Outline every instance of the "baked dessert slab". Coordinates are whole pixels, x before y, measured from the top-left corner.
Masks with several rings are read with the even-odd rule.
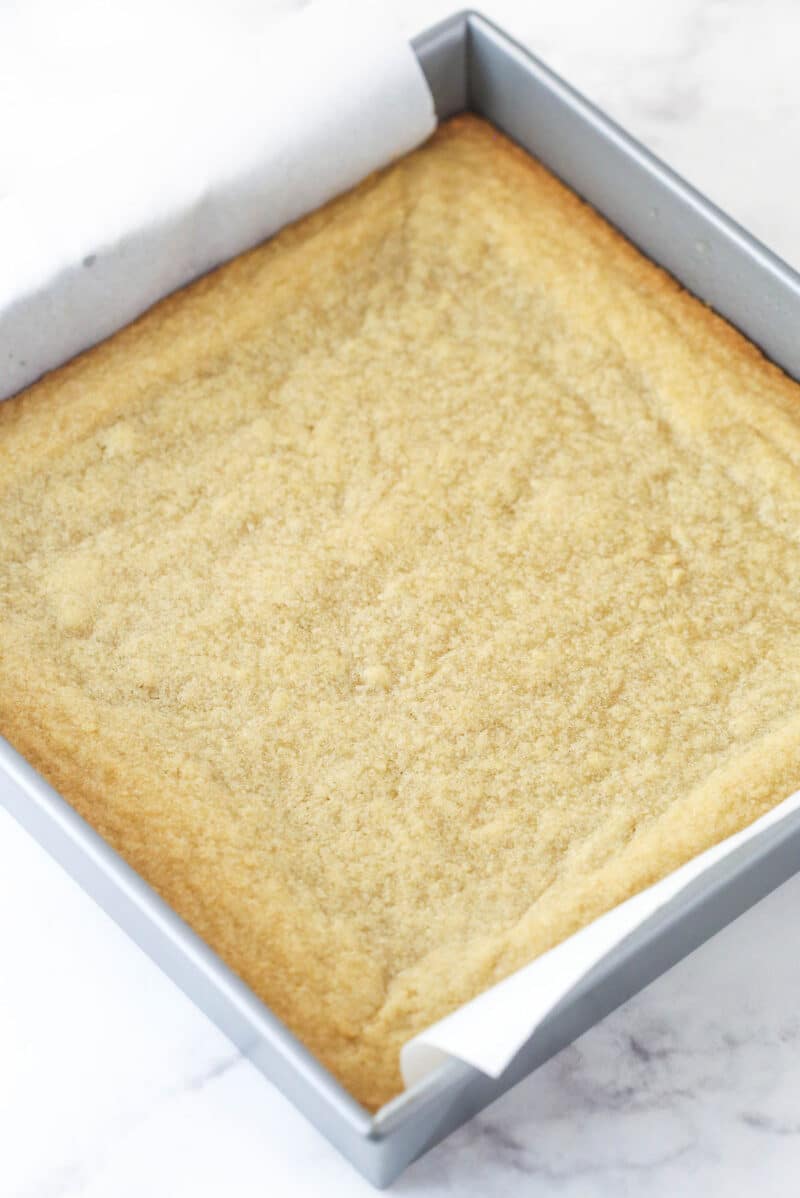
[[[0,408],[0,730],[273,1008],[364,1104],[374,1108],[399,1089],[398,1050],[404,1040],[617,903],[783,800],[800,782],[800,482],[800,389],[628,244],[543,169],[474,117],[448,122],[427,146],[288,231],[159,305],[133,325]]]

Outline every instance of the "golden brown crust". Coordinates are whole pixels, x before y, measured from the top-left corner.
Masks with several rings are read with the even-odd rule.
[[[398,1048],[409,1036],[789,794],[800,782],[800,423],[799,390],[736,332],[680,289],[538,165],[472,116],[447,123],[425,147],[266,244],[158,305],[133,325],[0,408],[0,729],[269,1004],[366,1106],[377,1106],[399,1089]]]

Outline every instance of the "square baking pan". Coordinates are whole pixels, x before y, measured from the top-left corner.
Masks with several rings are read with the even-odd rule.
[[[0,738],[0,800],[30,833],[362,1173],[377,1186],[386,1186],[410,1163],[800,868],[800,811],[789,817],[703,874],[599,964],[539,1026],[500,1077],[494,1079],[459,1061],[449,1061],[373,1115],[362,1108],[225,964],[207,946],[9,744]],[[421,35],[412,43],[434,98],[439,120],[470,108],[535,156],[688,289],[730,321],[794,378],[800,378],[800,277],[496,27],[475,13],[460,13]]]

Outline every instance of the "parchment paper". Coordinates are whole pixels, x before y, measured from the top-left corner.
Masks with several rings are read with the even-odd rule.
[[[765,846],[777,827],[786,823],[800,824],[800,793],[794,794],[748,827],[701,854],[654,885],[631,898],[411,1040],[401,1051],[401,1068],[408,1087],[450,1057],[465,1061],[493,1077],[499,1076],[545,1018],[584,981],[594,968],[621,948],[643,925],[679,906],[692,885],[701,882],[712,886],[733,862]]]
[[[190,14],[184,17],[184,43],[166,47],[174,63],[174,79],[148,76],[147,45],[141,44],[136,103],[115,100],[113,62],[106,67],[91,110],[82,91],[75,90],[75,118],[93,126],[75,139],[77,157],[59,150],[71,127],[59,106],[70,105],[70,95],[44,87],[48,107],[39,121],[32,92],[30,117],[19,101],[0,139],[16,169],[4,183],[0,166],[0,399],[8,397],[54,367],[123,326],[157,300],[222,261],[248,248],[422,142],[436,127],[432,99],[412,49],[374,7],[359,14],[326,2],[255,33],[246,23],[218,18],[192,39]],[[19,122],[30,126],[32,166],[21,157]],[[125,44],[106,47],[122,73],[130,68]],[[28,68],[17,62],[21,80],[38,68],[32,59]],[[155,22],[153,39],[172,27]]]

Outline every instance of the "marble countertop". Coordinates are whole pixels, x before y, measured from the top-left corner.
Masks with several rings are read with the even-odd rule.
[[[0,810],[0,1195],[4,1198],[169,1198],[177,1195],[356,1195],[374,1192],[10,819]],[[798,943],[799,875],[409,1169],[394,1192],[428,1198],[479,1195],[670,1198],[705,1194],[795,1196],[800,1160],[800,947]],[[561,0],[555,5],[509,2],[480,5],[789,262],[800,267],[800,74],[796,68],[800,7],[787,0],[682,0],[656,7],[629,0]],[[392,0],[400,23],[413,33],[454,7],[434,0]],[[300,6],[290,2],[234,0],[244,18]],[[32,0],[25,10],[29,23],[55,9],[54,0]]]

